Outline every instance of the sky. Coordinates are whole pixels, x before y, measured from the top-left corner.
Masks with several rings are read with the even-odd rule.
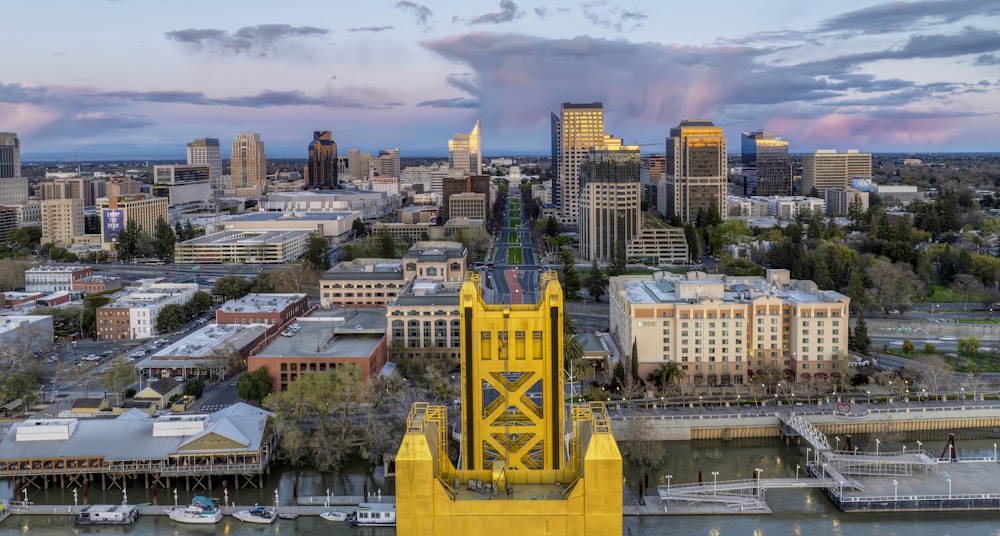
[[[550,153],[550,116],[564,102],[603,102],[606,131],[649,152],[660,152],[671,127],[688,118],[708,119],[724,127],[732,154],[739,152],[740,131],[767,129],[789,141],[791,152],[854,148],[875,152],[1000,152],[1000,0],[839,1],[646,1],[385,0],[308,2],[296,0],[51,0],[11,2],[3,9],[5,52],[0,70],[0,130],[19,133],[23,158],[184,158],[186,142],[203,137],[219,138],[226,158],[236,132],[259,132],[269,157],[304,157],[313,130],[331,130],[340,152],[399,148],[403,156],[446,155],[448,138],[482,121],[484,155]]]

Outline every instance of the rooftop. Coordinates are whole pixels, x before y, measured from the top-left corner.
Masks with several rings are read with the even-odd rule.
[[[311,230],[297,230],[254,231],[250,230],[226,230],[184,241],[182,245],[209,245],[233,243],[240,244],[256,244],[283,243],[301,237],[306,237],[313,232]]]
[[[338,220],[351,217],[357,212],[345,211],[337,211],[335,212],[251,212],[233,217],[228,221],[233,222],[297,221],[315,221]]]
[[[167,365],[163,362],[172,358],[183,361],[185,366],[189,366],[191,360],[202,358],[214,358],[213,351],[223,345],[228,345],[238,350],[264,334],[269,326],[265,324],[208,324],[153,354],[137,364],[136,368],[155,367],[163,367]]]
[[[91,268],[90,266],[75,264],[48,264],[32,267],[25,271],[26,274],[31,273],[70,273]]]
[[[280,312],[292,305],[306,298],[306,294],[302,293],[290,293],[286,294],[269,293],[265,294],[249,294],[239,299],[230,300],[224,303],[217,311],[231,313],[257,313],[262,312],[267,313]]]
[[[420,279],[414,279],[403,288],[392,305],[401,306],[431,305],[454,306],[459,305],[459,298],[462,282],[448,282]]]
[[[774,296],[786,301],[799,304],[830,302],[847,297],[837,291],[819,291],[812,293],[796,287],[796,280],[788,285],[769,284],[764,277],[746,277],[714,279],[684,279],[671,274],[659,279],[625,281],[624,286],[628,300],[632,304],[683,303],[694,303],[698,299],[682,298],[679,285],[696,285],[713,286],[717,289],[719,284],[723,286],[722,301],[748,303],[753,299],[762,296]],[[800,282],[807,286],[813,282]]]
[[[306,317],[298,319],[301,329],[290,337],[276,336],[272,342],[254,356],[257,357],[306,357],[329,358],[367,358],[373,353],[385,336],[384,330],[385,318],[383,313],[381,331],[365,329],[365,324],[346,324],[329,317]],[[345,334],[350,331],[356,331],[360,334]],[[359,325],[363,328],[354,329],[354,327]]]
[[[116,301],[104,305],[99,309],[110,308],[134,308],[149,307],[180,294],[188,292],[194,292],[198,290],[198,285],[193,283],[156,283],[151,285],[145,286],[124,294],[120,297],[116,297]]]
[[[325,273],[321,279],[327,280],[346,279],[354,280],[360,277],[367,279],[402,279],[402,261],[398,259],[380,258],[363,258],[339,263]]]

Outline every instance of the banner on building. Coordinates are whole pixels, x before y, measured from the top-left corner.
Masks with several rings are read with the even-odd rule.
[[[116,240],[124,229],[124,211],[119,209],[109,209],[103,211],[103,233],[105,242],[111,242]]]

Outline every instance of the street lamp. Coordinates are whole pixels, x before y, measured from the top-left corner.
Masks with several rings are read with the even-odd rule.
[[[810,453],[812,449],[807,447],[806,451],[807,451],[806,460],[806,464],[808,467],[810,457]]]
[[[669,495],[670,489],[670,483],[673,476],[672,474],[666,474],[665,477],[667,481],[667,492]]]
[[[839,436],[835,436],[836,444],[837,451],[839,451],[839,443],[840,439]]]
[[[854,447],[855,455],[859,454],[858,453],[859,447],[857,446]]]
[[[997,461],[997,443],[995,443],[993,444],[994,448],[994,461]]]
[[[717,477],[719,473],[718,471],[714,471],[712,472],[713,478],[713,496],[717,496]]]
[[[795,478],[798,479],[799,477],[799,473],[800,465],[798,464],[796,464],[796,474]]]
[[[950,500],[952,497],[952,480],[951,478],[947,478],[948,486],[949,490],[948,495]]]
[[[822,478],[825,478],[826,476],[826,468],[828,464],[827,463],[823,463],[822,466]]]
[[[876,450],[875,452],[877,457],[879,453],[879,451],[880,439],[876,438],[875,440],[876,442]]]
[[[761,468],[756,468],[755,470],[757,482],[757,489],[758,496],[759,498],[762,493],[762,491],[760,487],[760,483],[762,470]]]
[[[867,402],[870,406],[871,402],[871,391],[869,390],[867,390]]]
[[[918,450],[922,450],[922,442],[918,440],[917,439]]]
[[[894,501],[898,500],[898,483],[897,479],[892,481],[894,488]]]

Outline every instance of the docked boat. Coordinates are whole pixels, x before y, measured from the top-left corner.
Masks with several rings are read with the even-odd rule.
[[[320,514],[321,518],[327,521],[336,522],[343,522],[348,520],[349,518],[348,514],[343,512],[329,511],[331,512],[324,512]]]
[[[281,513],[277,515],[279,519],[288,520],[296,520],[299,516],[299,514],[293,513]]]
[[[249,509],[238,510],[232,514],[235,518],[248,523],[267,524],[273,523],[277,517],[277,512],[273,509],[268,509],[264,507],[256,506]]]
[[[218,523],[223,518],[222,513],[216,501],[213,499],[201,496],[197,496],[192,499],[191,504],[185,507],[173,507],[165,510],[171,520],[183,523],[194,524],[211,524]]]
[[[396,512],[394,503],[361,503],[355,509],[351,517],[351,524],[358,526],[396,526]]]
[[[123,505],[91,505],[85,506],[77,512],[74,518],[74,523],[84,525],[125,525],[134,523],[139,517],[138,507],[131,505]]]

